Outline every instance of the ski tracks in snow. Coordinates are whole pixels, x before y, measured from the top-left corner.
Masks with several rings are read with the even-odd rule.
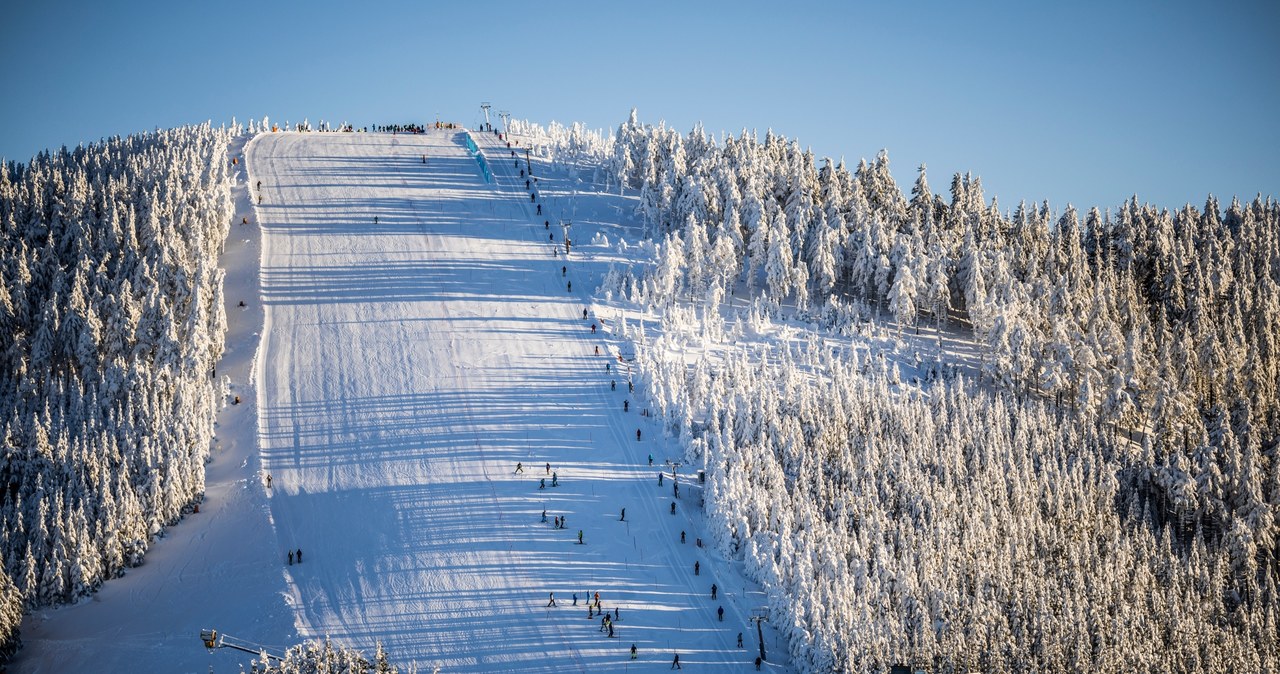
[[[677,543],[686,514],[669,515],[670,486],[656,487],[657,466],[645,465],[659,429],[645,421],[646,442],[633,439],[639,411],[621,412],[627,390],[609,391],[608,352],[580,316],[586,281],[566,293],[565,257],[552,255],[544,225],[506,161],[492,161],[499,185],[486,185],[456,131],[433,131],[420,135],[322,133],[261,135],[250,147],[250,164],[264,186],[262,288],[266,316],[260,358],[260,442],[264,463],[276,480],[270,506],[301,635],[331,638],[370,651],[379,640],[396,662],[449,672],[666,670],[674,651],[698,670],[741,671],[751,658],[730,643],[745,624],[717,623],[706,595],[714,565],[703,551]],[[569,596],[597,592],[607,608],[622,607],[617,639],[606,639]],[[306,562],[288,567],[284,551],[302,548]],[[566,515],[566,529],[554,530],[550,519]],[[629,660],[630,644],[638,644],[641,659]],[[729,601],[724,604],[730,618],[743,618]],[[695,553],[705,572],[691,575]],[[561,485],[552,488],[547,462]],[[560,605],[546,606],[551,591]]]

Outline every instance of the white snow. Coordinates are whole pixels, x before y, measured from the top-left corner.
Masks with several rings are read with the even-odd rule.
[[[257,136],[245,149],[253,181],[262,180],[261,229],[261,295],[253,294],[259,226],[235,226],[227,246],[228,353],[220,369],[243,402],[223,409],[205,505],[153,548],[144,564],[79,606],[38,612],[26,621],[15,671],[236,671],[249,657],[225,649],[207,654],[196,635],[205,626],[279,650],[303,637],[324,637],[371,652],[379,639],[395,663],[446,672],[667,670],[676,651],[683,665],[699,671],[746,671],[758,651],[749,613],[765,599],[731,564],[694,543],[702,534],[697,489],[683,487],[673,516],[671,481],[656,484],[663,460],[680,454],[627,393],[625,356],[631,349],[582,318],[621,223],[596,220],[622,212],[618,200],[535,164],[546,214],[538,217],[509,154],[491,135],[477,134],[498,182],[486,185],[458,130],[423,134],[271,133]],[[615,640],[601,634],[599,618],[587,620],[586,598],[597,590],[606,609],[620,608]],[[549,235],[561,242],[559,220],[573,217],[574,254],[553,256]],[[787,671],[785,650],[768,629],[769,671]],[[305,562],[289,566],[285,550],[302,548]],[[555,531],[549,520],[567,515],[567,528]],[[695,479],[686,467],[681,487]]]

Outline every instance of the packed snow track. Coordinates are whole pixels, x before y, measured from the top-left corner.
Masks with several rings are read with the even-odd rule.
[[[677,651],[682,664],[705,672],[750,670],[756,644],[740,582],[726,570],[722,579],[691,539],[681,546],[680,531],[691,525],[686,512],[670,513],[671,486],[658,487],[649,444],[637,442],[638,414],[623,412],[625,375],[596,352],[582,288],[567,292],[563,256],[553,256],[544,224],[505,160],[496,185],[486,184],[459,131],[433,130],[425,134],[278,133],[259,136],[247,148],[248,165],[261,186],[263,336],[255,373],[260,405],[259,439],[264,467],[271,475],[270,508],[299,633],[372,651],[378,640],[396,663],[449,672],[666,670]],[[588,619],[587,593],[597,593],[609,614],[618,609],[615,639],[601,632],[599,614]],[[304,561],[290,565],[286,552],[300,549]],[[722,594],[713,602],[707,590],[718,581]],[[739,631],[746,633],[746,648],[736,646]]]

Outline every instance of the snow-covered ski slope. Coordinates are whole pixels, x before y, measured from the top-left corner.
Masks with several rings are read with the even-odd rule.
[[[477,135],[497,173],[497,185],[486,184],[459,131],[431,131],[426,134],[267,134],[248,147],[249,168],[262,184],[262,280],[265,326],[255,374],[260,406],[259,439],[264,467],[273,476],[270,507],[299,633],[371,650],[379,639],[394,661],[449,672],[666,670],[678,651],[682,665],[702,671],[749,670],[756,653],[750,610],[763,602],[735,572],[695,546],[697,499],[681,498],[673,516],[671,482],[656,483],[666,449],[634,405],[628,412],[625,364],[609,358],[602,332],[592,334],[588,281],[550,246],[563,235],[544,226],[507,152],[492,136]],[[620,609],[613,640],[600,631],[600,617],[588,619],[587,597],[597,592],[606,610]],[[285,550],[301,548],[304,562],[289,567]],[[771,669],[785,653],[770,641]],[[557,516],[567,517],[564,530],[551,526]]]

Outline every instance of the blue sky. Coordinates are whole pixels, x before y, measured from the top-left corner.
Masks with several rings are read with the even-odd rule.
[[[350,121],[358,125],[443,118],[474,125],[482,99],[532,121],[582,121],[595,128],[614,127],[636,106],[643,122],[663,121],[685,132],[700,120],[710,131],[772,128],[823,155],[855,162],[887,148],[898,183],[908,189],[921,162],[927,163],[932,189],[946,193],[953,171],[974,171],[1006,210],[1021,199],[1113,207],[1132,194],[1161,206],[1202,205],[1206,195],[1280,195],[1280,83],[1280,3],[1272,2],[646,2],[482,2],[293,3],[289,2],[7,2],[0,25],[0,91],[0,157],[24,162],[38,150],[178,124],[269,116],[274,120]]]

